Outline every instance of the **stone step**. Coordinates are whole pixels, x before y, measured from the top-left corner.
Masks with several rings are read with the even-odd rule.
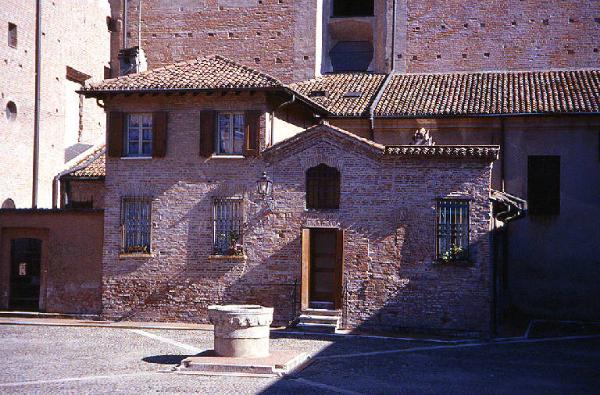
[[[320,301],[312,301],[309,303],[309,307],[311,308],[318,309],[332,309],[334,308],[334,304],[332,302]]]
[[[300,322],[296,325],[296,329],[307,332],[326,333],[336,333],[336,325],[326,324],[308,323]]]
[[[299,316],[298,321],[304,323],[326,324],[338,326],[340,317],[339,316],[323,315],[311,315],[303,314]]]
[[[334,316],[339,317],[341,316],[341,312],[342,311],[338,310],[320,309],[308,308],[310,309],[305,309],[301,311],[301,314],[305,315],[316,316]]]

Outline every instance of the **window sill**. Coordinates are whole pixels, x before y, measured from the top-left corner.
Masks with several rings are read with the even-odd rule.
[[[247,259],[247,255],[209,255],[208,259],[215,260],[237,260],[242,261]]]
[[[150,253],[119,253],[118,259],[147,259],[154,258],[154,254]]]
[[[446,262],[440,259],[436,259],[433,263],[437,266],[452,266],[467,267],[471,267],[475,265],[475,263],[469,259],[465,259],[459,259],[448,261]]]
[[[126,160],[150,160],[154,158],[151,156],[125,156],[127,157],[122,157],[119,159]]]
[[[245,159],[245,156],[243,155],[226,155],[214,154],[209,158],[214,159]]]

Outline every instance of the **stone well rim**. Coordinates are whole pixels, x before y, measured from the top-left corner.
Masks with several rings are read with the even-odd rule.
[[[224,314],[273,314],[274,308],[270,307],[266,307],[258,305],[228,304],[230,305],[212,305],[208,307],[209,312],[218,312]]]

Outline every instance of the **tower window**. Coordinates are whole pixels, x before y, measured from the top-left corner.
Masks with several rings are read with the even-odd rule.
[[[374,16],[374,0],[333,0],[333,17],[343,17],[366,16]]]
[[[330,56],[334,72],[358,72],[367,71],[373,58],[373,46],[371,42],[365,41],[340,41],[330,50]]]
[[[8,45],[13,48],[17,48],[17,26],[14,24],[9,22],[8,25]]]

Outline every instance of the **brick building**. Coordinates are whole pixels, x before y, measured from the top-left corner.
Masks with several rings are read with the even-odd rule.
[[[311,308],[326,308],[338,312],[342,327],[387,329],[410,328],[487,332],[490,324],[491,247],[490,242],[491,211],[490,194],[491,164],[498,156],[498,146],[385,146],[326,124],[309,127],[282,141],[277,137],[314,120],[302,118],[300,109],[274,111],[295,94],[278,80],[223,58],[215,56],[92,85],[84,94],[102,99],[110,118],[106,164],[105,223],[103,270],[103,310],[106,317],[119,318],[207,321],[206,308],[213,303],[258,303],[274,307],[278,323],[290,322]],[[256,185],[264,171],[272,180],[272,193],[262,197]],[[307,101],[297,104],[310,119],[319,114],[321,108]],[[461,250],[446,263],[440,263],[452,244]]]
[[[53,200],[53,185],[56,176],[87,151],[103,141],[105,125],[104,113],[94,100],[87,100],[75,92],[89,79],[103,79],[110,59],[110,33],[107,28],[106,19],[110,14],[109,1],[80,0],[65,2],[44,0],[34,1],[7,0],[0,11],[0,105],[4,115],[0,119],[0,155],[2,162],[0,169],[0,206],[6,201],[6,207],[51,207]],[[41,76],[36,83],[36,71]]]

